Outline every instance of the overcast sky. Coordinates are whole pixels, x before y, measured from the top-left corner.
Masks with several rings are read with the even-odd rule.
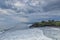
[[[56,20],[60,20],[60,0],[0,0],[0,27],[9,26],[13,25],[17,23],[27,23],[39,21],[44,20],[52,19]]]

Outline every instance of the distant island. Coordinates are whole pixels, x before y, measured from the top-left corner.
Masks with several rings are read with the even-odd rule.
[[[51,27],[60,27],[60,21],[50,20],[46,21],[36,22],[31,25],[30,28],[42,27],[50,26]]]

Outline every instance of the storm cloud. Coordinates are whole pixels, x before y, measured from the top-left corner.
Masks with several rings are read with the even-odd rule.
[[[59,17],[60,17],[60,0],[0,0],[0,26],[2,28],[8,27],[9,28],[8,26],[13,26],[14,24],[16,24],[16,23],[32,23],[32,22],[41,21],[41,20],[48,20],[48,19],[60,20]],[[7,25],[9,25],[7,26]],[[2,26],[2,27],[1,26]]]

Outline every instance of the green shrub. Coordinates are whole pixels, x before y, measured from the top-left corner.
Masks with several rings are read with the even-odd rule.
[[[33,27],[40,27],[51,26],[60,26],[60,21],[48,20],[48,22],[46,21],[37,22],[31,25],[30,28]]]

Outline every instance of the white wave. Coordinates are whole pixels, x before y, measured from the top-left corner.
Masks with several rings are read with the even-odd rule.
[[[60,40],[60,28],[49,27],[45,27],[40,29],[44,30],[43,31],[45,36],[52,38],[54,40]]]
[[[0,38],[0,40],[52,40],[52,39],[47,37],[43,34],[42,30],[41,30],[37,28],[33,29],[29,29],[23,30],[11,31],[9,33],[9,31],[3,34],[2,35]]]

